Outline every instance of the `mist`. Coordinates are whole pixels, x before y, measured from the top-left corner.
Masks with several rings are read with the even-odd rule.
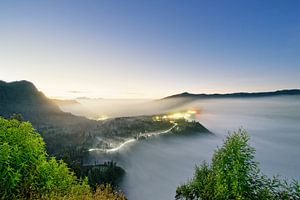
[[[300,148],[300,128],[299,124],[300,116],[300,96],[288,96],[286,97],[260,98],[226,99],[219,99],[188,101],[175,103],[171,106],[167,106],[167,102],[154,102],[157,106],[155,112],[159,112],[159,105],[166,110],[177,110],[194,108],[200,110],[200,114],[196,116],[196,120],[198,121],[215,134],[214,136],[204,136],[200,134],[191,136],[159,136],[143,141],[138,141],[129,145],[121,151],[110,154],[99,154],[96,152],[91,153],[88,162],[103,161],[112,159],[116,161],[126,170],[126,174],[121,184],[121,188],[125,193],[129,199],[138,200],[142,195],[144,200],[151,199],[174,199],[175,193],[175,188],[186,181],[193,176],[195,165],[200,165],[204,160],[209,161],[215,149],[221,145],[229,131],[234,131],[242,127],[247,130],[251,138],[250,144],[256,148],[256,158],[260,165],[262,172],[270,176],[279,174],[290,179],[300,180],[299,170],[300,166],[299,156]]]
[[[63,103],[59,104],[61,109],[66,112],[70,112],[75,115],[82,116],[92,119],[103,119],[121,117],[136,116],[151,115],[162,114],[170,112],[174,112],[182,109],[186,109],[186,106],[190,100],[182,98],[163,100],[139,99],[92,99],[84,98],[75,100],[79,103],[68,103],[70,104]]]

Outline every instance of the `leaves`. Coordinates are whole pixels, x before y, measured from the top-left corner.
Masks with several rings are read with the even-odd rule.
[[[177,188],[176,193],[176,199],[202,199],[206,200],[217,199],[229,200],[236,199],[243,199],[248,200],[252,199],[256,200],[267,199],[299,199],[300,193],[300,186],[296,180],[291,183],[287,180],[281,180],[277,177],[269,178],[262,174],[261,176],[258,164],[254,159],[255,149],[248,144],[249,137],[245,130],[240,129],[238,131],[228,135],[222,147],[216,150],[213,156],[211,165],[210,166],[205,162],[196,169],[194,177],[191,181]]]
[[[54,158],[47,158],[45,147],[45,144],[41,136],[37,133],[29,122],[21,122],[15,119],[7,120],[0,117],[0,195],[1,199],[100,199],[125,199],[125,197],[114,192],[109,187],[111,186],[102,186],[103,190],[100,188],[100,192],[93,194],[88,184],[87,179],[81,180],[77,180],[76,176],[71,172],[63,161],[58,161]],[[103,193],[102,191],[108,191]],[[105,195],[109,195],[107,198]]]

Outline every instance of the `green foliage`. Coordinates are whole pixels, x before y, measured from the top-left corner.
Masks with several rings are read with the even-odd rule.
[[[76,176],[69,170],[63,161],[58,161],[52,157],[48,159],[45,149],[45,145],[41,137],[33,128],[29,122],[21,122],[15,119],[7,120],[0,117],[0,199],[114,199],[100,196],[101,194],[92,193],[88,183],[87,179],[81,180],[77,180]],[[110,191],[110,195],[119,200],[118,196],[126,198],[123,195],[116,194],[110,190],[110,186],[101,186],[103,191],[104,190]]]
[[[98,187],[93,195],[93,199],[98,200],[126,200],[126,197],[121,193],[114,191],[112,187],[109,184],[105,185],[104,186],[103,184]]]
[[[112,161],[102,163],[104,164],[99,164],[89,165],[83,165],[83,160],[87,155],[87,150],[82,147],[78,146],[74,146],[68,145],[70,146],[62,146],[58,147],[57,153],[55,157],[64,161],[67,165],[75,174],[79,178],[88,177],[88,181],[89,185],[95,189],[97,185],[104,184],[109,184],[114,187],[118,186],[119,181],[125,173],[124,169],[118,166],[116,162]]]
[[[83,168],[84,175],[88,176],[88,181],[90,186],[94,187],[95,189],[97,185],[104,184],[109,184],[113,186],[117,186],[117,184],[120,179],[124,174],[125,172],[121,167],[117,166],[116,162],[111,161],[103,163],[102,165],[86,166]]]
[[[249,138],[245,130],[240,130],[228,136],[222,147],[216,150],[213,156],[211,166],[204,162],[201,166],[196,167],[194,178],[186,184],[179,186],[176,191],[176,199],[202,199],[206,200],[219,199],[223,200],[242,199],[248,200],[252,199],[256,200],[265,199],[300,199],[300,193],[298,182],[294,181],[290,183],[286,180],[281,180],[277,177],[269,178],[260,174],[258,164],[254,159],[255,149],[248,144]]]
[[[96,188],[95,192],[83,192],[80,190],[76,189],[71,191],[66,195],[65,195],[61,193],[52,193],[52,195],[50,196],[42,196],[38,199],[48,200],[52,199],[59,200],[76,200],[80,199],[87,200],[126,200],[126,197],[121,193],[117,191],[114,191],[112,187],[109,184],[105,185],[101,184],[103,185],[100,185]]]
[[[252,194],[247,192],[253,191],[252,184],[250,184],[258,174],[258,168],[257,164],[254,160],[255,149],[249,146],[248,143],[249,138],[245,131],[241,130],[239,134],[233,134],[225,141],[224,146],[217,151],[214,156],[212,162],[212,170],[215,175],[215,184],[216,198],[222,198],[226,194],[226,199],[242,199],[242,197],[250,198]]]
[[[67,165],[76,175],[78,177],[86,176],[87,175],[82,172],[84,171],[83,162],[84,157],[87,157],[88,152],[87,149],[86,149],[79,145],[75,146],[76,145],[65,145],[67,146],[60,145],[52,146],[53,147],[55,147],[55,154],[53,154],[57,159],[62,160],[67,164]]]
[[[11,120],[14,119],[19,120],[17,121],[23,122],[24,120],[23,115],[22,114],[18,114],[14,113],[10,118]]]
[[[0,185],[0,193],[3,198],[16,198],[16,195],[21,193],[26,196],[30,195],[33,191],[37,190],[37,180],[39,172],[38,166],[41,166],[45,161],[46,155],[44,147],[44,143],[42,139],[34,130],[30,124],[26,122],[22,123],[16,120],[7,120],[0,118],[0,165],[0,176],[1,180]]]

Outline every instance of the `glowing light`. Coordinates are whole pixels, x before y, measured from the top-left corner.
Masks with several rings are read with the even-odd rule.
[[[155,116],[154,118],[153,116],[153,121],[161,121],[161,117],[159,116]]]
[[[107,120],[108,118],[108,116],[104,115],[101,116],[96,119],[99,121]]]
[[[187,116],[187,118],[191,117],[191,114],[187,113],[185,114],[184,115],[185,119]]]
[[[157,116],[153,117],[154,122],[155,121],[170,120],[174,121],[172,120],[185,119],[189,119],[194,116],[194,115],[198,113],[196,110],[188,110],[184,112],[180,112],[169,114],[170,115]]]
[[[102,151],[107,153],[112,152],[113,152],[117,151],[121,149],[126,145],[129,143],[131,143],[137,140],[135,139],[130,139],[128,140],[123,143],[122,143],[117,147],[109,149],[94,148],[87,150],[91,152],[92,151]]]
[[[197,111],[195,110],[188,110],[187,113],[192,114],[197,114]]]
[[[183,118],[185,116],[181,113],[176,113],[172,115],[170,115],[170,118],[177,119]]]

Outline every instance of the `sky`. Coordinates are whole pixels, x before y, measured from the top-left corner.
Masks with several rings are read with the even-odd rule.
[[[300,88],[300,0],[189,0],[105,0],[51,0],[37,1],[4,0],[0,2],[0,81],[30,80],[49,97],[56,98],[94,97],[111,98],[160,98],[181,92],[200,93],[222,93],[246,91],[264,91],[293,88]]]

